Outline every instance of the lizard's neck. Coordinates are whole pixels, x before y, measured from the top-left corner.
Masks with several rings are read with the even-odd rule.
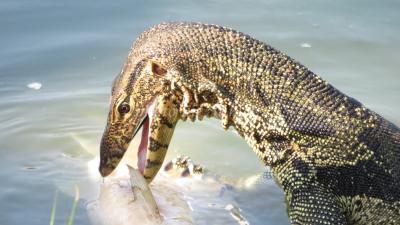
[[[194,85],[175,84],[182,90],[183,100],[181,111],[183,119],[187,118],[194,119],[209,116],[221,119],[223,128],[234,127],[238,132],[249,144],[266,165],[273,165],[288,158],[291,154],[297,154],[308,160],[313,160],[315,164],[336,163],[353,163],[363,157],[368,157],[372,153],[357,141],[358,136],[369,126],[374,127],[376,115],[365,108],[359,103],[343,94],[304,67],[294,64],[292,73],[274,74],[270,73],[278,68],[272,67],[271,71],[266,71],[261,75],[249,72],[240,79],[226,72],[223,76],[227,78],[214,80],[207,79]],[[339,153],[346,149],[353,149],[358,150],[350,157]],[[348,161],[338,158],[333,161],[331,157],[333,154],[346,156]],[[355,142],[357,146],[352,146]]]
[[[361,134],[376,125],[377,116],[359,103],[343,94],[309,70],[286,55],[265,44],[240,33],[213,26],[204,26],[200,32],[189,41],[180,38],[162,51],[161,57],[174,55],[174,57],[165,61],[165,65],[169,66],[177,71],[176,80],[171,82],[181,89],[184,96],[181,113],[183,118],[188,117],[192,119],[208,115],[222,119],[224,129],[234,125],[240,135],[242,135],[265,163],[271,165],[295,152],[305,158],[314,160],[316,164],[333,163],[353,163],[363,157],[368,157],[372,153],[357,140]],[[183,32],[197,31],[198,27],[184,27]],[[215,38],[209,38],[208,34],[213,34]],[[174,35],[173,31],[167,34]]]

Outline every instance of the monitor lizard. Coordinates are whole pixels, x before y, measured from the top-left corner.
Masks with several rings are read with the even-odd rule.
[[[205,116],[221,119],[224,130],[232,127],[246,140],[263,163],[271,168],[279,185],[283,188],[286,197],[289,216],[292,224],[400,224],[400,131],[398,127],[364,106],[359,102],[336,89],[300,63],[274,48],[243,33],[222,26],[185,22],[170,22],[157,25],[143,32],[134,43],[123,67],[113,84],[107,125],[101,141],[99,171],[105,177],[116,167],[137,131],[143,126],[141,141],[138,152],[138,167],[149,183],[155,177],[162,164],[176,125],[179,120],[200,120]]]

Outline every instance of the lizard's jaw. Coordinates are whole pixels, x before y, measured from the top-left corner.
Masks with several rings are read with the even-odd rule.
[[[154,103],[149,105],[147,112],[148,112],[148,120],[144,123],[143,128],[142,138],[138,154],[139,158],[138,165],[140,170],[147,181],[147,182],[151,182],[160,169],[163,163],[171,141],[176,124],[179,118],[179,107],[174,96],[164,97],[166,96],[157,98]]]

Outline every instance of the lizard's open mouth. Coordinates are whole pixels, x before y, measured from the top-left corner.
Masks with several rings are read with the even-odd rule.
[[[147,159],[146,161],[147,150],[149,142],[150,132],[150,127],[153,116],[155,101],[151,101],[153,102],[147,107],[146,113],[137,129],[134,134],[135,137],[137,132],[142,128],[142,132],[141,139],[138,149],[138,160],[137,164],[139,171],[143,174],[146,164]]]

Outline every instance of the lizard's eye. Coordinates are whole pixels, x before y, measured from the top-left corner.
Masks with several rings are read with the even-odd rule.
[[[130,111],[130,107],[128,103],[124,102],[120,104],[118,108],[118,112],[122,115],[123,115],[129,112]]]

